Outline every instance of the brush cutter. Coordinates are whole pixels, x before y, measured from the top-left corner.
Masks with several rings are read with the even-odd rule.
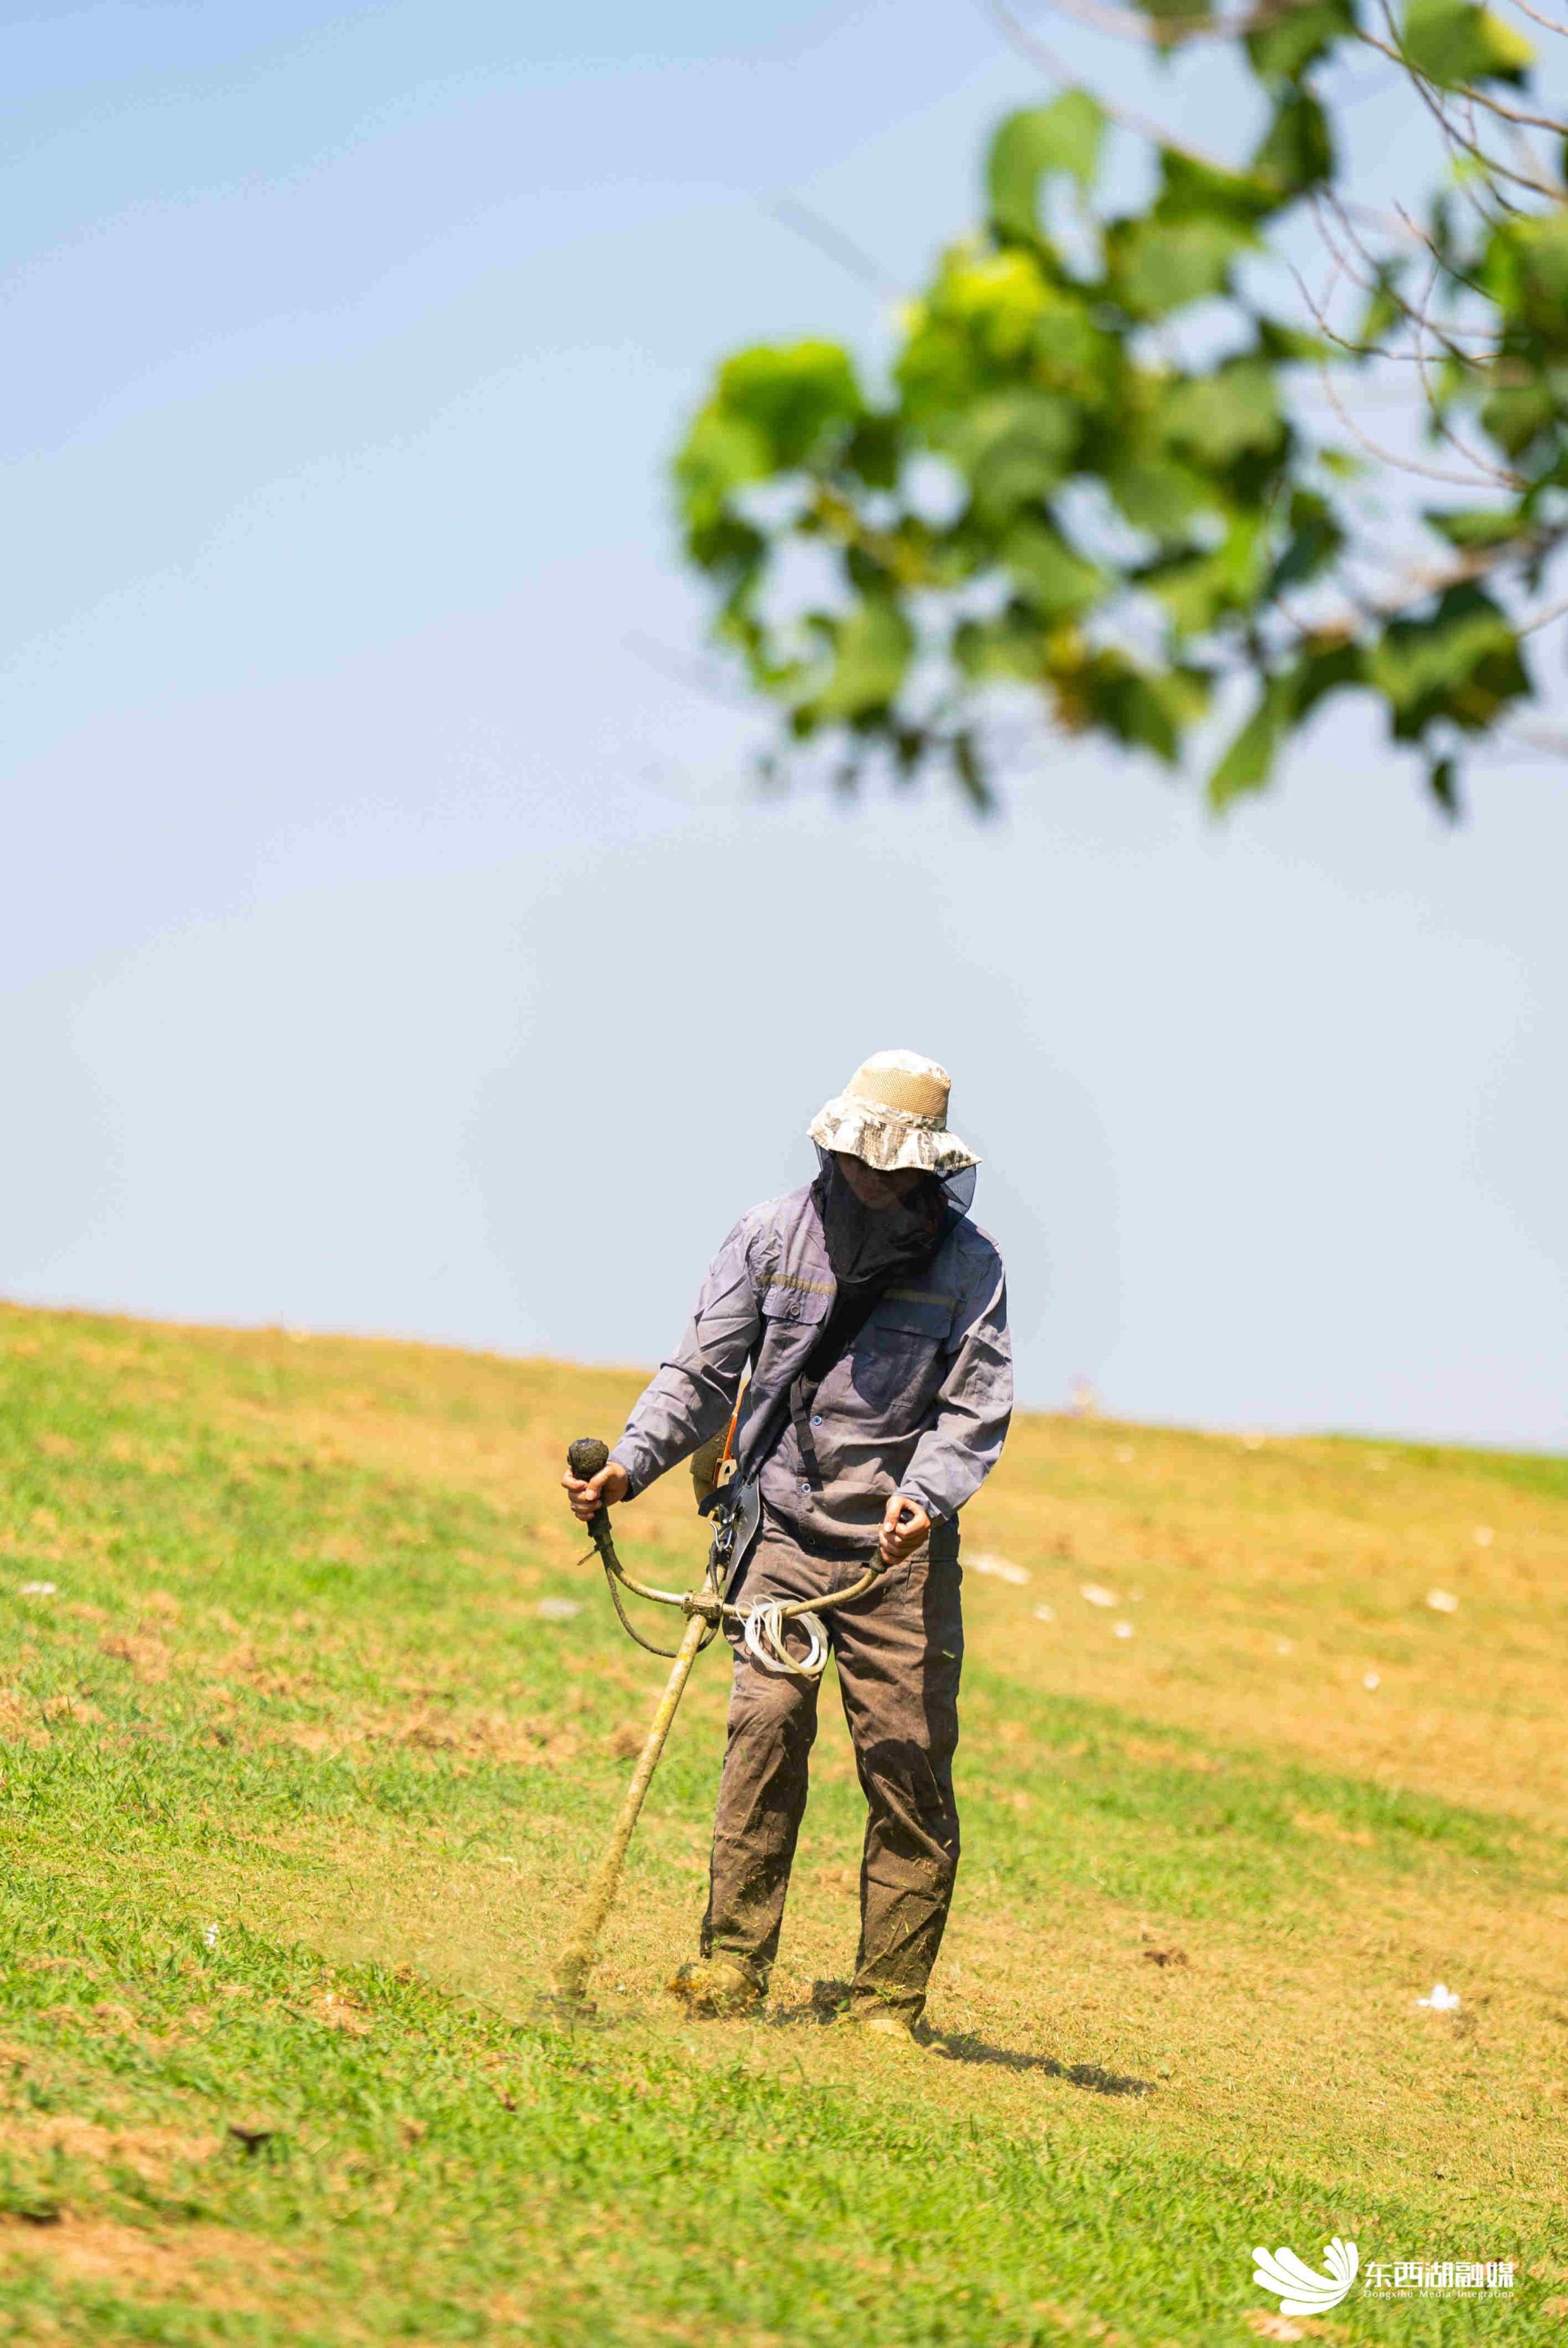
[[[645,1584],[626,1573],[617,1558],[607,1509],[600,1508],[587,1528],[604,1570],[613,1602],[623,1627],[645,1650],[671,1660],[672,1666],[605,1849],[552,1975],[552,1994],[564,2004],[582,2005],[603,1928],[616,1892],[627,1848],[696,1657],[727,1622],[738,1627],[748,1653],[763,1669],[809,1678],[820,1677],[827,1658],[827,1639],[816,1617],[827,1607],[840,1608],[864,1596],[883,1570],[880,1559],[872,1559],[857,1581],[840,1592],[797,1601],[760,1601],[745,1609],[729,1601],[758,1531],[762,1507],[755,1478],[717,1487],[701,1505],[715,1528],[702,1585],[694,1591],[676,1593]],[[643,1638],[627,1615],[619,1591],[624,1588],[637,1597],[679,1609],[687,1619],[676,1649],[665,1651]],[[599,1438],[580,1438],[568,1448],[568,1465],[574,1478],[590,1480],[608,1463],[608,1448]],[[786,1643],[786,1626],[800,1622],[810,1644],[803,1659],[791,1655]]]

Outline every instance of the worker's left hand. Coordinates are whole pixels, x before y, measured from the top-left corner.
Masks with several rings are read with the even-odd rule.
[[[882,1561],[886,1567],[904,1562],[930,1531],[931,1519],[928,1513],[908,1496],[895,1494],[888,1502],[879,1536],[879,1551]]]

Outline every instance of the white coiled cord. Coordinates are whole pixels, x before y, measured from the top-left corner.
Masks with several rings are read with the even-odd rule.
[[[812,1681],[821,1676],[829,1653],[826,1636],[815,1612],[785,1616],[786,1601],[775,1599],[758,1601],[744,1616],[744,1642],[747,1651],[760,1666],[776,1674],[790,1674]],[[808,1654],[799,1662],[790,1654],[785,1643],[786,1621],[795,1622],[806,1633],[810,1643]]]

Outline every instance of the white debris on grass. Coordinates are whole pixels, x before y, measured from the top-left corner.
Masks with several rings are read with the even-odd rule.
[[[1287,1656],[1294,1652],[1294,1642],[1287,1638],[1281,1637],[1275,1640],[1274,1650],[1277,1655]]]
[[[1365,1689],[1370,1692],[1377,1689],[1380,1684],[1380,1674],[1375,1671],[1369,1671],[1364,1675],[1362,1684]]]
[[[18,1594],[25,1597],[52,1597],[57,1593],[57,1585],[52,1581],[29,1581],[19,1585]]]
[[[1109,1609],[1118,1606],[1121,1601],[1116,1593],[1102,1586],[1092,1582],[1080,1585],[1079,1594],[1088,1603],[1099,1608]]]
[[[210,1951],[216,1950],[219,1941],[219,1925],[215,1922],[211,1922],[203,1928],[202,1938],[204,1945]]]
[[[1041,1602],[1036,1605],[1033,1610],[1034,1619],[1044,1623],[1053,1622],[1057,1620],[1056,1610],[1048,1604]]]
[[[1435,1984],[1429,1995],[1418,1998],[1414,2003],[1418,2007],[1441,2012],[1458,2011],[1461,2003],[1460,1996],[1439,1982]]]
[[[1026,1586],[1031,1579],[1027,1570],[995,1553],[979,1552],[966,1560],[971,1570],[977,1573],[997,1579],[1016,1586]]]
[[[1427,1594],[1426,1604],[1429,1609],[1445,1613],[1454,1613],[1459,1610],[1460,1601],[1456,1594],[1442,1589],[1434,1588]]]
[[[1473,1540],[1475,1545],[1480,1548],[1491,1547],[1494,1539],[1494,1531],[1490,1526],[1480,1525],[1474,1528]]]
[[[1121,1619],[1113,1625],[1113,1635],[1119,1640],[1130,1639],[1134,1634],[1134,1627],[1130,1622]]]
[[[538,1601],[535,1612],[545,1621],[562,1622],[573,1619],[583,1611],[581,1603],[573,1599],[548,1596]]]

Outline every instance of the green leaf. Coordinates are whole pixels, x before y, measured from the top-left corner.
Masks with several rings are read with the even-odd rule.
[[[718,582],[728,583],[731,601],[745,600],[746,590],[762,574],[769,551],[769,540],[756,526],[731,513],[719,512],[712,518],[690,523],[686,533],[687,550],[694,562]]]
[[[1261,314],[1256,317],[1255,348],[1261,356],[1278,364],[1309,364],[1345,356],[1338,345],[1295,326]]]
[[[1191,520],[1212,505],[1212,493],[1202,475],[1188,465],[1167,457],[1119,449],[1111,452],[1103,467],[1103,479],[1119,511],[1133,527],[1164,541],[1185,541]]]
[[[1266,594],[1271,597],[1318,576],[1336,556],[1345,543],[1345,533],[1327,500],[1314,491],[1299,490],[1293,495],[1290,510],[1291,535],[1268,582]]]
[[[1452,757],[1443,757],[1432,762],[1428,773],[1428,785],[1432,797],[1447,819],[1451,822],[1458,820],[1462,811],[1457,790],[1456,763]]]
[[[1001,681],[1041,684],[1049,666],[1048,649],[1037,613],[1014,601],[998,615],[985,620],[965,619],[954,629],[952,641],[953,659],[962,676],[975,684]]]
[[[1148,218],[1119,221],[1108,231],[1105,242],[1107,278],[1109,288],[1131,315],[1147,320],[1165,316],[1194,302],[1217,296],[1229,290],[1232,265],[1240,252],[1257,242],[1251,230],[1228,219],[1201,218],[1171,222]]]
[[[1144,581],[1164,606],[1179,636],[1195,636],[1208,632],[1221,613],[1232,606],[1233,597],[1223,561],[1217,553],[1179,557],[1150,568]]]
[[[1537,377],[1518,383],[1501,385],[1488,395],[1480,410],[1482,427],[1510,458],[1518,458],[1557,422],[1558,409],[1550,386],[1544,378]]]
[[[1363,687],[1367,681],[1367,661],[1363,647],[1346,637],[1333,635],[1309,639],[1292,673],[1291,720],[1297,727],[1326,697],[1336,691]]]
[[[1465,509],[1427,510],[1423,516],[1429,528],[1451,544],[1461,549],[1482,548],[1504,544],[1525,534],[1527,527],[1516,508],[1498,509]]]
[[[1017,391],[986,398],[971,407],[942,443],[968,481],[976,517],[985,526],[1000,525],[1059,486],[1070,470],[1079,432],[1078,412],[1070,401],[1046,392]]]
[[[1252,170],[1258,178],[1274,182],[1284,197],[1294,197],[1333,178],[1335,161],[1333,140],[1323,108],[1311,93],[1293,88],[1281,98],[1267,134],[1253,158]]]
[[[1180,635],[1205,633],[1225,613],[1249,608],[1255,600],[1267,550],[1261,514],[1246,513],[1233,521],[1222,544],[1212,551],[1165,560],[1149,567],[1142,577],[1167,609]]]
[[[1239,227],[1253,225],[1279,209],[1281,200],[1276,188],[1246,173],[1229,170],[1172,149],[1161,149],[1161,188],[1153,209],[1155,216],[1166,221],[1202,219],[1228,220]]]
[[[1469,584],[1447,590],[1431,615],[1393,621],[1367,655],[1367,679],[1388,701],[1395,739],[1414,741],[1437,720],[1445,720],[1468,732],[1480,732],[1492,724],[1510,701],[1529,695],[1530,688],[1514,629],[1498,605],[1479,586]]]
[[[1065,723],[1078,729],[1094,724],[1128,747],[1147,749],[1169,766],[1179,762],[1184,730],[1205,712],[1211,683],[1204,670],[1177,666],[1162,672],[1142,668],[1121,652],[1107,647],[1058,683],[1059,708]]]
[[[1488,256],[1488,278],[1502,307],[1518,311],[1526,324],[1559,351],[1568,345],[1568,209],[1561,207],[1552,212],[1510,221],[1499,233]]]
[[[1139,0],[1141,10],[1153,23],[1156,46],[1173,48],[1189,36],[1188,28],[1204,20],[1209,13],[1210,0]]]
[[[905,427],[897,413],[872,412],[862,416],[854,427],[844,451],[844,464],[869,488],[890,489],[897,485],[905,452]]]
[[[1099,566],[1078,552],[1053,525],[1029,518],[1015,524],[1003,541],[1001,555],[1023,598],[1047,623],[1078,617],[1100,599],[1108,579]]]
[[[711,529],[719,521],[735,489],[768,477],[772,469],[771,450],[766,438],[751,424],[727,411],[717,402],[709,402],[695,418],[675,459],[675,472],[682,514],[691,533]]]
[[[1228,362],[1212,374],[1175,384],[1164,402],[1163,423],[1168,440],[1204,462],[1222,467],[1246,452],[1270,452],[1279,445],[1284,429],[1275,382],[1268,365],[1256,359],[1240,359]]]
[[[910,420],[940,430],[944,419],[1019,377],[1039,348],[1042,322],[1062,298],[1047,279],[1036,254],[1016,244],[1001,251],[979,251],[970,244],[945,252],[930,292],[906,313],[906,338],[894,364],[895,377]]]
[[[1486,78],[1522,82],[1534,58],[1533,47],[1513,26],[1474,0],[1408,0],[1399,42],[1405,55],[1419,73],[1440,87],[1454,88]]]
[[[1221,811],[1240,796],[1266,788],[1289,720],[1292,699],[1291,680],[1282,675],[1266,680],[1255,706],[1210,778],[1207,795],[1212,808]]]
[[[907,668],[913,644],[913,632],[901,608],[888,598],[863,601],[843,618],[830,623],[834,664],[826,684],[807,704],[815,718],[824,723],[851,722],[886,708],[896,697]]]
[[[954,736],[951,744],[951,754],[954,778],[977,814],[987,815],[995,810],[995,798],[973,737],[966,730]]]
[[[1264,81],[1274,83],[1295,80],[1340,39],[1355,37],[1355,19],[1347,0],[1308,0],[1308,5],[1284,8],[1264,17],[1247,36],[1245,45],[1253,68]]]
[[[1088,194],[1097,175],[1106,118],[1097,100],[1085,90],[1068,90],[1049,105],[1016,113],[1003,120],[993,139],[987,161],[988,207],[992,224],[998,233],[1031,242],[1039,235],[1038,197],[1041,179],[1058,174],[1071,176]]]
[[[771,470],[785,471],[799,469],[834,450],[845,433],[861,419],[864,405],[852,363],[841,347],[823,341],[804,341],[789,346],[758,346],[735,355],[720,369],[716,404],[722,412],[760,438],[767,449]]]
[[[1264,679],[1255,705],[1210,778],[1207,798],[1217,811],[1243,795],[1266,788],[1284,743],[1330,692],[1361,685],[1366,680],[1362,648],[1343,638],[1308,639],[1307,647],[1291,668]]]

